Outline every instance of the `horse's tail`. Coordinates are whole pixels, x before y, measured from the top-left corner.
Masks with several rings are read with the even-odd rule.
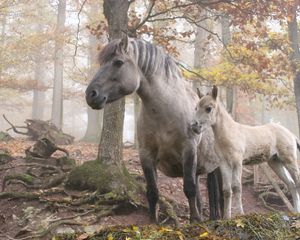
[[[217,168],[212,172],[207,175],[207,185],[209,201],[210,215],[210,219],[213,220],[219,219],[223,217],[224,209],[224,201],[222,185],[222,178],[220,168]]]

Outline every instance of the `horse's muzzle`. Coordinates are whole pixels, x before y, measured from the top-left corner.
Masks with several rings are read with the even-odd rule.
[[[190,125],[190,127],[193,132],[197,134],[201,134],[202,130],[202,127],[200,123],[199,125],[199,122],[195,120],[196,121],[193,121]]]
[[[107,96],[103,95],[101,95],[98,89],[94,88],[90,89],[89,87],[86,91],[86,101],[89,106],[93,109],[103,109],[107,101]]]

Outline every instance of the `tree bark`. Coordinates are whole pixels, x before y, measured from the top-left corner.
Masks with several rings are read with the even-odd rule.
[[[66,0],[59,0],[58,8],[57,23],[56,33],[55,50],[54,74],[53,95],[52,111],[51,118],[52,123],[56,125],[60,129],[62,128],[63,120],[63,56],[63,48],[64,44],[63,35],[64,28],[66,15]]]
[[[123,157],[122,150],[123,146],[122,142],[123,134],[124,110],[125,110],[125,99],[123,98],[106,106],[104,110],[104,115],[103,126],[100,144],[98,150],[98,161],[100,161],[104,164],[116,164],[120,163]],[[128,18],[127,14],[129,6],[129,0],[104,0],[104,14],[108,22],[109,36],[110,40],[122,37],[122,31],[127,31],[128,23]]]
[[[290,56],[290,59],[293,70],[294,76],[294,90],[296,105],[298,120],[298,129],[300,132],[300,60],[299,43],[298,34],[297,17],[296,12],[297,6],[295,6],[293,10],[293,15],[291,21],[288,21],[288,31],[291,49],[292,49],[292,52]]]

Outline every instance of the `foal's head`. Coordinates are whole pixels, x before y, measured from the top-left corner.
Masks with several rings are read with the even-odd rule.
[[[199,97],[200,101],[197,105],[196,110],[195,119],[191,125],[192,129],[195,133],[200,134],[206,127],[214,125],[216,121],[216,113],[218,92],[218,88],[215,86],[213,86],[212,92],[206,95],[204,95],[200,93],[199,89],[197,89],[197,93]]]
[[[86,100],[89,106],[95,109],[100,109],[104,108],[105,104],[119,99],[124,96],[132,93],[137,90],[140,84],[140,76],[138,68],[132,57],[132,47],[127,36],[124,36],[122,39],[114,40],[107,44],[101,52],[99,57],[100,65],[99,69],[86,89]]]

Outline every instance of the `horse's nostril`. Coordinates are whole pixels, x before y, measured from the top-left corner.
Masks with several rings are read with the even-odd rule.
[[[98,91],[97,90],[93,90],[89,93],[89,97],[92,99],[96,98],[98,95]]]

